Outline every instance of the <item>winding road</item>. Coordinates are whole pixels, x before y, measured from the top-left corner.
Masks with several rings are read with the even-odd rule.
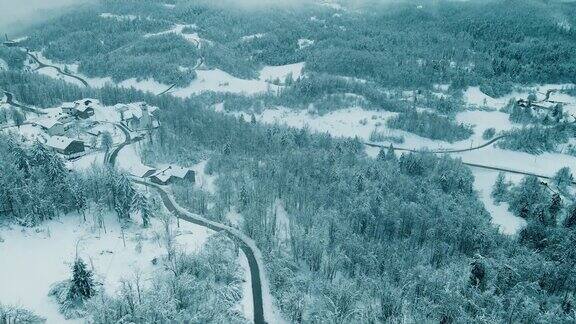
[[[34,113],[40,115],[45,115],[46,113],[38,109],[37,109],[22,105],[18,103],[14,102],[14,95],[8,91],[2,90],[6,97],[6,103],[12,106],[20,108],[23,110]]]
[[[60,68],[56,66],[47,64],[42,62],[33,54],[26,48],[24,48],[26,52],[26,54],[34,60],[39,66],[36,70],[38,70],[44,68],[54,68],[57,72],[61,74],[75,79],[81,82],[85,87],[89,87],[89,85],[87,81],[80,77],[66,72],[64,71]]]
[[[466,148],[462,149],[447,149],[433,150],[429,150],[402,148],[398,148],[394,147],[394,150],[399,151],[403,151],[417,153],[440,153],[438,154],[445,153],[456,153],[467,152],[477,150],[489,146],[502,139],[508,136],[506,135],[502,135],[492,139],[485,143],[475,147]],[[368,142],[363,143],[368,146],[375,147],[385,147],[384,145],[376,144]]]
[[[159,193],[165,207],[174,215],[180,219],[212,230],[218,232],[222,231],[238,244],[246,256],[250,270],[252,289],[254,316],[253,320],[255,324],[263,324],[267,323],[265,319],[263,302],[262,273],[263,266],[259,261],[260,252],[253,241],[238,230],[229,226],[223,224],[208,220],[199,215],[191,213],[178,205],[170,194],[162,186],[135,178],[131,178],[132,182],[149,187],[155,190]],[[124,147],[141,139],[142,138],[133,139],[130,135],[129,131],[123,124],[113,124],[121,129],[125,136],[124,142],[114,148],[112,152],[105,158],[105,162],[114,167],[119,153]]]
[[[191,69],[193,70],[197,70],[203,64],[205,60],[203,56],[202,56],[200,52],[201,48],[201,42],[197,40],[193,39],[189,39],[195,43],[198,50],[199,57],[197,62],[195,66]],[[165,90],[157,94],[157,96],[160,96],[169,92],[174,88],[176,87],[176,84],[172,84]]]
[[[455,149],[433,150],[412,149],[408,148],[396,147],[392,147],[396,151],[408,152],[417,153],[423,153],[446,154],[466,152],[477,150],[484,148],[491,145],[507,136],[505,135],[499,136],[483,144],[478,146],[465,149]],[[515,174],[529,176],[535,176],[535,177],[547,180],[552,180],[553,177],[535,173],[499,167],[485,165],[474,163],[466,162],[462,161],[462,164],[472,167],[482,169]],[[389,146],[367,142],[364,142],[363,144],[370,147],[385,148],[389,147]],[[572,185],[576,185],[576,181],[572,181]]]

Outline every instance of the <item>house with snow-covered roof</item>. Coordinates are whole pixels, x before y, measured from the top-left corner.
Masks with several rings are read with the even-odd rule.
[[[85,150],[83,141],[77,140],[62,136],[51,136],[45,144],[46,146],[54,151],[67,157],[68,158],[72,158],[77,157],[84,153]]]
[[[149,167],[145,165],[137,163],[135,163],[129,167],[128,172],[132,175],[136,177],[142,178],[146,178],[151,176],[155,174],[157,171],[155,168]]]
[[[172,165],[154,174],[149,179],[154,183],[162,185],[165,185],[174,183],[187,181],[193,183],[195,182],[195,172],[190,169]]]
[[[99,104],[99,101],[95,99],[81,99],[83,100],[76,101],[72,103],[64,103],[61,107],[62,111],[65,113],[78,118],[85,119],[89,118],[94,115],[94,105]]]
[[[154,112],[158,110],[158,108],[154,106],[150,106],[143,102],[142,102],[119,106],[118,111],[120,112],[122,121],[126,124],[126,126],[133,130],[143,130],[152,128],[157,127],[157,123],[154,116]]]
[[[43,130],[49,135],[51,136],[60,135],[64,135],[65,131],[64,125],[55,118],[42,118],[37,120],[32,124],[38,126]]]

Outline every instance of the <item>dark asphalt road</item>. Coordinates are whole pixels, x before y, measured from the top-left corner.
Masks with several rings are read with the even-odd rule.
[[[228,226],[199,218],[192,217],[182,212],[176,207],[174,202],[170,198],[168,194],[161,186],[140,180],[132,179],[134,183],[144,185],[154,189],[159,193],[164,204],[167,209],[178,218],[191,223],[211,229],[218,232],[223,231],[233,240],[238,243],[240,247],[245,254],[247,258],[250,270],[254,310],[254,324],[265,324],[266,322],[264,317],[262,288],[260,268],[255,256],[253,249],[236,233]],[[129,132],[126,127],[120,124],[114,124],[124,132],[125,136],[125,141],[114,149],[104,161],[108,163],[112,166],[115,165],[118,154],[123,147],[141,139],[132,139]]]

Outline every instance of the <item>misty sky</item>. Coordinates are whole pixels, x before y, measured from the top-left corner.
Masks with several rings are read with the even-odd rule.
[[[0,19],[0,31],[9,31],[13,30],[24,22],[28,21],[31,19],[42,19],[42,11],[53,9],[86,2],[88,0],[0,0],[0,13],[2,13],[2,17]]]

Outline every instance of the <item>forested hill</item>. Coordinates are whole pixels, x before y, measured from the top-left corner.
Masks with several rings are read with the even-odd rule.
[[[297,6],[215,6],[206,1],[175,1],[172,5],[161,1],[103,1],[98,6],[67,14],[31,31],[25,45],[33,49],[42,50],[48,58],[69,63],[78,62],[80,71],[90,76],[111,76],[117,81],[134,77],[141,78],[151,77],[160,82],[184,85],[195,77],[193,70],[199,56],[204,57],[205,67],[221,69],[237,77],[254,78],[262,65],[280,65],[305,61],[307,70],[371,80],[385,86],[426,87],[436,83],[451,83],[456,87],[481,84],[487,93],[497,95],[509,91],[511,83],[553,83],[574,82],[576,77],[576,4],[536,0],[488,1],[442,1],[431,4],[408,1],[384,4],[367,4],[357,7],[330,5],[309,2]],[[181,25],[184,37],[161,33]],[[202,45],[198,51],[185,38],[195,37]]]

